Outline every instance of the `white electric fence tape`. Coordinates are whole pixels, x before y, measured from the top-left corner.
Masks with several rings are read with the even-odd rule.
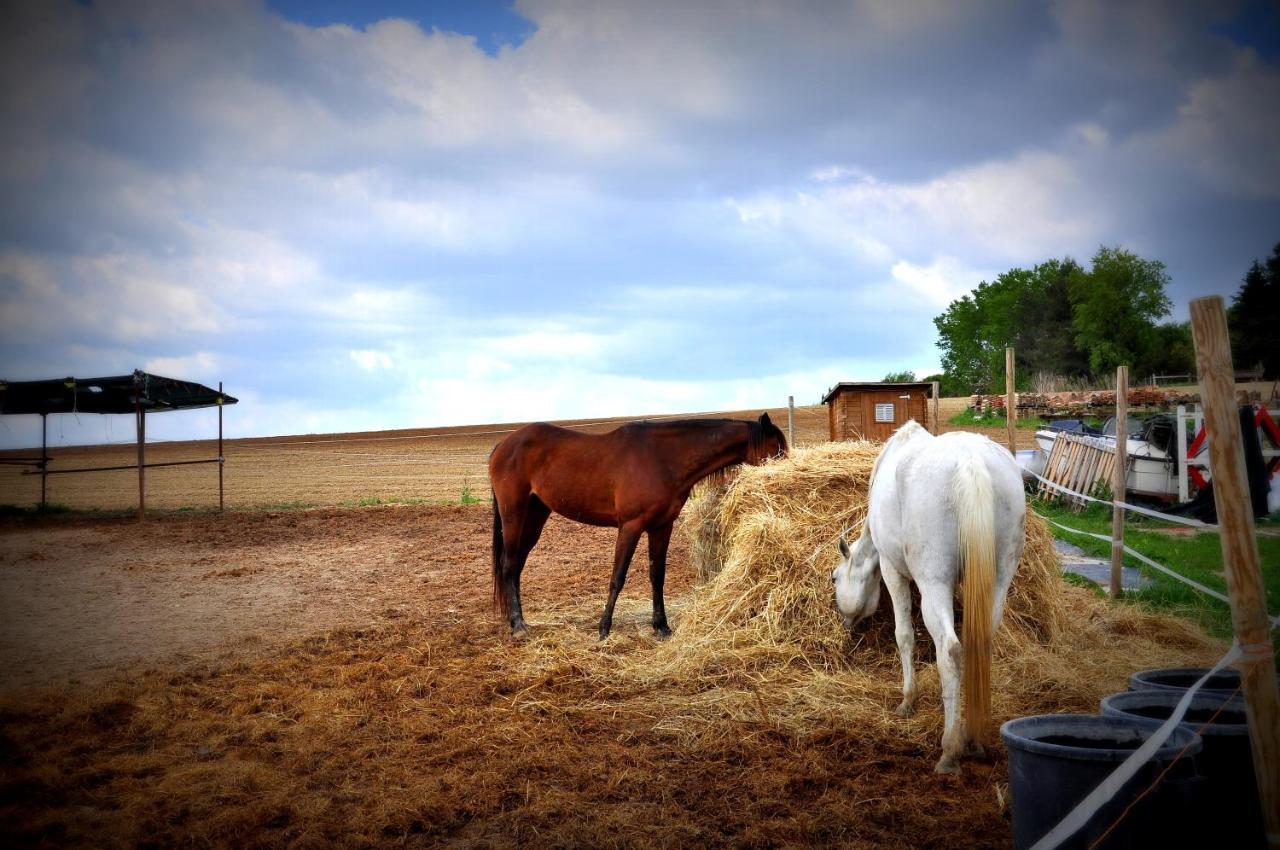
[[[1166,574],[1188,585],[1202,593],[1230,605],[1230,600],[1226,595],[1185,576],[1153,560],[1139,552],[1127,546],[1123,546],[1123,551],[1145,564]],[[1068,532],[1091,537],[1106,542],[1111,542],[1113,549],[1121,543],[1106,535],[1069,527],[1037,514],[1054,526]],[[1280,616],[1268,616],[1273,628],[1280,626]]]
[[[1226,666],[1241,658],[1243,653],[1237,641],[1212,669],[1187,690],[1168,719],[1131,755],[1122,763],[1051,830],[1034,844],[1030,850],[1053,850],[1085,826],[1103,805],[1112,799],[1137,772],[1164,744],[1184,716],[1194,696],[1209,678]]]
[[[1218,531],[1220,526],[1208,524],[1193,518],[1172,515],[1141,506],[1117,500],[1105,500],[1090,496],[1049,480],[1029,470],[1025,471],[1030,474],[1046,486],[1081,499],[1100,504],[1118,506],[1126,510],[1146,515],[1163,520],[1205,530]]]

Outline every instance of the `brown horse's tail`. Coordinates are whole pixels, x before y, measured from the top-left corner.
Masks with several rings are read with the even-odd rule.
[[[990,683],[993,601],[995,578],[994,511],[990,475],[982,459],[976,454],[961,456],[954,481],[954,494],[957,513],[959,551],[963,573],[962,600],[964,612],[962,625],[964,718],[964,729],[968,740],[979,741],[990,719]]]
[[[508,600],[504,591],[502,579],[503,541],[503,533],[501,516],[495,492],[491,489],[491,494],[493,505],[493,535],[492,539],[493,557],[493,602],[504,617],[509,616]]]

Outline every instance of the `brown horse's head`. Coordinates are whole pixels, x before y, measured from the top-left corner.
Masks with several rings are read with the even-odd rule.
[[[770,458],[786,456],[788,450],[786,438],[782,431],[773,423],[766,411],[756,422],[750,423],[747,459],[747,463],[754,465],[759,465]]]

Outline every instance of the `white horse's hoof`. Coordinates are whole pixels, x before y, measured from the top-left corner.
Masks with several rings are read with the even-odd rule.
[[[959,772],[959,766],[954,757],[951,758],[943,757],[934,768],[934,772],[938,774],[954,774]]]
[[[903,700],[894,711],[899,716],[904,718],[911,717],[915,712],[915,706]]]

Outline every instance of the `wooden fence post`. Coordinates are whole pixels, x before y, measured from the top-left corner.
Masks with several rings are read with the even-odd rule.
[[[1128,379],[1127,366],[1119,365],[1116,371],[1115,407],[1116,435],[1115,463],[1112,472],[1111,486],[1114,500],[1118,502],[1125,500],[1127,480],[1127,401]],[[1117,504],[1113,506],[1111,556],[1110,593],[1113,599],[1122,596],[1121,574],[1123,565],[1124,509]]]
[[[1009,447],[1012,454],[1016,455],[1017,448],[1016,435],[1016,424],[1017,414],[1016,407],[1015,380],[1014,347],[1007,347],[1005,351],[1006,359],[1006,417]]]
[[[794,396],[788,396],[788,444],[789,448],[795,448],[795,421]]]
[[[1246,656],[1238,664],[1242,673],[1242,684],[1259,797],[1270,847],[1280,849],[1280,707],[1270,623],[1265,606],[1264,589],[1236,405],[1234,377],[1224,303],[1220,295],[1191,300],[1190,311],[1203,414],[1213,473],[1213,485],[1234,633]]]
[[[941,432],[941,425],[939,417],[939,381],[933,381],[931,387],[931,410],[933,427],[932,432],[936,435]]]

